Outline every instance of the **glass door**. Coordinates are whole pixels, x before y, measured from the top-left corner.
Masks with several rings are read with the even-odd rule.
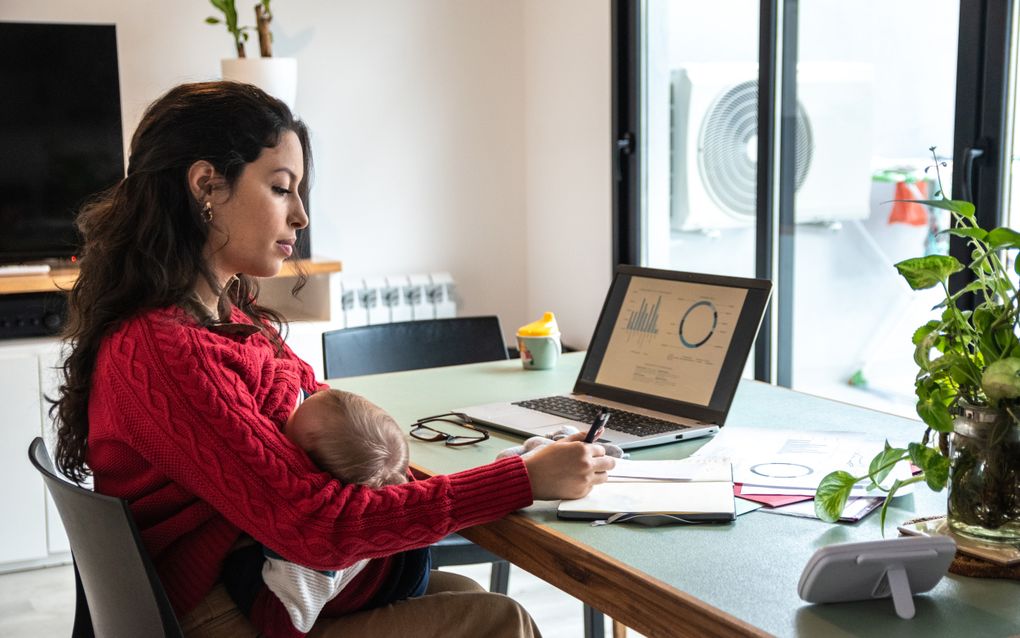
[[[647,0],[641,21],[642,41],[641,123],[643,144],[638,145],[644,181],[641,228],[643,264],[654,267],[742,276],[755,276],[755,198],[757,139],[758,3],[736,0],[699,3],[664,0]]]
[[[797,100],[796,165],[792,253],[792,313],[779,321],[792,321],[789,383],[794,389],[914,417],[915,411],[912,332],[931,317],[931,308],[941,300],[941,289],[913,292],[893,268],[896,261],[928,254],[948,254],[948,213],[896,200],[929,198],[940,188],[934,165],[940,161],[942,185],[949,197],[953,157],[959,0],[861,0],[849,3],[831,0],[796,3]]]
[[[939,300],[937,292],[911,292],[893,267],[899,260],[929,254],[950,254],[965,262],[970,252],[962,239],[946,240],[947,217],[938,211],[898,200],[947,196],[974,202],[981,226],[1020,225],[1020,134],[1015,133],[1017,20],[1015,0],[861,0],[857,2],[778,0],[695,3],[678,0],[614,0],[614,255],[616,262],[739,276],[768,276],[775,285],[772,307],[759,334],[754,367],[755,377],[812,393],[910,416],[914,416],[912,334]],[[954,291],[968,284],[963,274],[949,280]]]

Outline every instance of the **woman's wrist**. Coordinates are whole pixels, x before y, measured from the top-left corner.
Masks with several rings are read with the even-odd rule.
[[[451,482],[451,515],[457,522],[459,528],[496,520],[509,513],[530,505],[533,501],[531,484],[526,467],[520,457],[514,457],[499,460],[490,464],[449,475],[445,478]]]

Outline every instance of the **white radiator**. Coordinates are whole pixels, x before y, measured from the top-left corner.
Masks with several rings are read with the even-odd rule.
[[[350,327],[413,320],[455,317],[457,312],[454,280],[449,273],[443,273],[357,277],[344,275],[340,277],[342,327]]]
[[[361,277],[344,273],[334,274],[327,278],[310,278],[308,286],[301,292],[299,300],[292,300],[288,294],[277,296],[291,303],[284,314],[289,320],[286,342],[296,355],[310,364],[319,379],[323,379],[322,332],[350,327],[419,319],[455,317],[457,313],[457,301],[453,277],[448,273],[442,273]],[[269,280],[267,285],[273,285],[276,280]],[[284,282],[289,290],[290,282]]]

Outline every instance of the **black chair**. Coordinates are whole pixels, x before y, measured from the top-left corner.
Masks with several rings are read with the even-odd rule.
[[[324,373],[327,378],[338,378],[507,359],[507,355],[498,316],[483,316],[401,322],[349,328],[323,333]],[[507,594],[510,563],[454,533],[433,545],[431,549],[433,567],[487,563],[492,563],[490,591]]]
[[[323,332],[324,375],[328,378],[339,378],[508,359],[498,316],[481,316],[388,323]],[[510,563],[453,533],[431,547],[432,563],[434,567],[492,562],[489,591],[507,594]],[[604,631],[603,613],[584,604],[584,637],[589,638],[602,638]]]
[[[96,493],[65,480],[56,472],[42,438],[34,438],[29,449],[29,459],[42,476],[60,515],[69,540],[74,561],[76,585],[76,603],[72,638],[142,636],[184,637],[180,626],[145,548],[126,501]]]
[[[324,372],[327,378],[338,378],[508,359],[498,317],[494,316],[471,317],[408,321],[349,328],[323,333]]]

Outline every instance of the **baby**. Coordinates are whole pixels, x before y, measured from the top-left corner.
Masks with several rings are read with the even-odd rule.
[[[377,488],[406,482],[409,457],[408,445],[398,425],[392,417],[379,407],[358,395],[337,390],[325,390],[311,395],[293,412],[286,426],[285,434],[308,454],[318,467],[344,482]]]
[[[407,482],[409,455],[407,443],[397,423],[388,413],[359,395],[337,390],[325,390],[311,395],[298,405],[286,424],[285,434],[308,454],[316,465],[344,483],[378,488]],[[328,602],[336,597],[367,564],[367,560],[360,561],[341,570],[319,571],[290,562],[263,546],[252,545],[231,552],[224,570],[224,584],[238,606],[260,631],[266,631],[259,619],[278,615],[281,605],[290,618],[295,631],[287,636],[302,636],[308,632]],[[430,565],[428,547],[399,554],[393,560],[394,578],[386,589],[385,600],[374,600],[373,606],[422,595],[427,585]]]

